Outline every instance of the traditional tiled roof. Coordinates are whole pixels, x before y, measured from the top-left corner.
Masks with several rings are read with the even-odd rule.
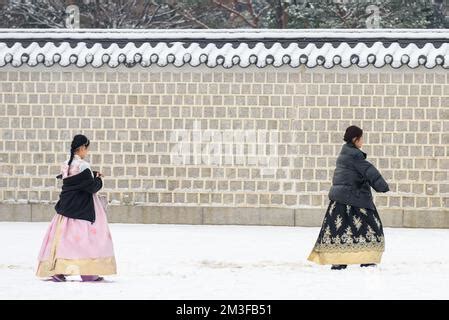
[[[131,67],[139,64],[145,67],[156,65],[163,67],[172,64],[177,67],[185,65],[197,66],[204,64],[209,67],[221,66],[228,68],[236,66],[245,67],[252,65],[262,68],[271,65],[278,67],[283,65],[332,68],[337,65],[344,67],[355,65],[362,67],[372,65],[378,68],[388,65],[397,68],[406,65],[411,68],[423,66],[427,68],[441,67],[449,69],[449,29],[331,29],[217,29],[209,30],[187,29],[155,30],[105,29],[0,29],[0,68],[9,64],[15,67],[24,65],[35,66],[41,64],[47,66],[58,65],[65,66],[74,65],[81,67],[88,65],[95,67],[108,66],[113,68],[122,64]]]

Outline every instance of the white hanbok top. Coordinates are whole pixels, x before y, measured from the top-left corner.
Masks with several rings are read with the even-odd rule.
[[[86,169],[89,168],[91,171],[92,176],[94,177],[93,174],[90,164],[90,163],[81,158],[79,155],[75,154],[74,153],[74,157],[70,166],[70,167],[74,166],[78,166],[79,168],[79,172],[81,172]],[[66,159],[64,163],[67,165],[70,159]]]

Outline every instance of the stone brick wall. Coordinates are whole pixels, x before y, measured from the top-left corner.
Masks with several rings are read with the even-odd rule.
[[[119,67],[115,69],[86,67],[4,67],[0,69],[0,220],[43,221],[51,218],[61,185],[55,178],[62,162],[69,156],[69,145],[74,134],[83,133],[91,139],[89,163],[106,176],[102,193],[108,196],[110,220],[114,222],[300,225],[320,225],[328,200],[327,196],[345,128],[353,123],[364,128],[365,144],[362,148],[389,183],[392,193],[374,195],[374,201],[386,226],[426,227],[449,227],[449,73],[444,69],[373,67],[295,69],[288,67],[211,69],[203,65],[199,67]],[[177,144],[172,135],[177,130],[190,133],[191,128],[221,134],[225,145],[227,133],[240,132],[248,133],[262,132],[274,134],[276,154],[275,163],[266,170],[258,163],[249,165],[251,143],[245,143],[240,155],[244,160],[219,165],[201,162],[176,163],[170,155]]]

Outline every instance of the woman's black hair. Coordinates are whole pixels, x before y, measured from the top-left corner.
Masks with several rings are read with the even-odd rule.
[[[344,135],[343,140],[347,142],[352,142],[353,138],[355,138],[355,136],[358,140],[363,134],[363,130],[360,128],[354,125],[350,125],[346,130]]]
[[[71,144],[70,152],[71,154],[70,159],[68,163],[68,171],[67,175],[69,175],[69,172],[70,166],[73,160],[75,152],[79,147],[83,145],[86,147],[88,147],[90,143],[89,139],[84,135],[80,134],[78,134],[74,136],[72,141]]]

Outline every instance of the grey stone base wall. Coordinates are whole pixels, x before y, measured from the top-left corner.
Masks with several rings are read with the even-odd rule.
[[[108,219],[110,223],[172,224],[215,225],[259,225],[320,227],[322,222],[326,208],[275,208],[225,207],[180,206],[176,207],[140,205],[131,206],[123,205],[109,205],[108,210]],[[384,227],[431,228],[449,228],[449,210],[435,209],[418,210],[414,209],[378,209]],[[55,213],[53,204],[32,203],[24,204],[0,203],[0,221],[44,222],[51,220]]]

